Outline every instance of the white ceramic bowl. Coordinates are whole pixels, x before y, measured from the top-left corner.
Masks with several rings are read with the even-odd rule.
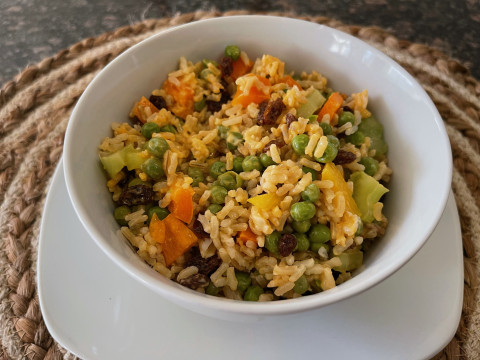
[[[308,22],[285,18],[256,16],[238,16],[217,18],[184,25],[165,31],[142,42],[128,50],[113,61],[93,80],[79,100],[69,122],[65,140],[64,159],[66,184],[75,209],[83,225],[101,249],[124,271],[165,298],[196,312],[227,319],[256,318],[266,315],[292,313],[322,306],[353,296],[377,284],[398,270],[421,248],[435,227],[445,206],[450,187],[452,166],[450,145],[442,120],[432,102],[423,89],[403,68],[379,51],[354,37],[327,27]],[[237,43],[252,59],[267,53],[284,60],[288,70],[303,71],[318,70],[329,79],[331,87],[347,93],[369,89],[369,108],[384,125],[386,139],[389,145],[389,163],[394,172],[384,211],[390,222],[385,237],[366,255],[363,267],[351,280],[329,291],[296,299],[265,303],[240,302],[203,295],[183,287],[163,277],[148,266],[134,253],[125,240],[117,235],[118,227],[112,216],[113,204],[105,185],[106,179],[98,159],[97,148],[103,138],[110,135],[110,124],[114,121],[127,121],[132,104],[141,96],[160,86],[168,73],[176,68],[180,55],[196,62],[204,58],[219,58],[226,44]]]

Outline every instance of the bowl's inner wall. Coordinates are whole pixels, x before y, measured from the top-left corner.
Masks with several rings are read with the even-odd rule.
[[[446,195],[444,177],[448,177],[448,167],[441,161],[448,158],[449,150],[445,146],[438,114],[418,85],[393,63],[365,44],[342,33],[314,24],[284,19],[273,21],[245,21],[241,23],[244,28],[240,31],[238,21],[196,22],[194,32],[188,26],[177,29],[173,32],[152,38],[125,53],[106,68],[91,84],[77,105],[67,132],[65,159],[67,184],[80,218],[101,247],[116,261],[130,266],[130,271],[154,288],[161,282],[172,288],[172,283],[164,279],[143,263],[117,234],[118,226],[112,217],[113,205],[105,184],[106,178],[98,161],[97,148],[104,137],[111,136],[110,123],[115,122],[126,122],[132,106],[142,95],[148,96],[153,89],[160,87],[169,72],[176,69],[179,57],[183,56],[194,62],[204,58],[217,59],[227,44],[238,44],[252,59],[268,53],[285,61],[287,71],[299,72],[316,70],[328,78],[331,88],[348,94],[365,89],[369,90],[369,108],[385,127],[385,135],[389,145],[389,160],[394,172],[385,201],[384,211],[390,222],[387,234],[366,257],[364,269],[355,277],[341,286],[354,288],[375,278],[377,274],[403,261],[431,231],[435,217],[440,215]],[[321,296],[330,296],[327,291]]]

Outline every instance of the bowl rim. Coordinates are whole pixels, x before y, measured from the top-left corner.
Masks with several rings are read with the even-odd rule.
[[[299,312],[323,306],[343,300],[359,294],[378,284],[393,274],[409,261],[421,248],[429,237],[438,223],[446,205],[451,186],[452,170],[452,157],[449,139],[442,119],[431,99],[415,78],[406,71],[401,65],[379,50],[364,41],[349,34],[322,24],[318,24],[310,21],[287,17],[266,15],[234,15],[200,20],[166,29],[143,40],[129,48],[104,67],[89,84],[79,99],[72,113],[66,130],[63,159],[64,167],[64,174],[68,192],[76,213],[82,224],[94,241],[110,259],[131,276],[146,286],[170,300],[194,310],[199,305],[211,311],[219,311],[244,315],[274,315]],[[151,274],[147,275],[138,269],[129,261],[117,255],[93,224],[88,214],[88,210],[82,206],[81,198],[75,184],[73,161],[70,161],[74,153],[72,146],[74,142],[74,129],[80,122],[75,120],[84,105],[86,95],[102,83],[102,79],[123,61],[140,48],[155,42],[160,38],[167,37],[176,32],[187,31],[191,28],[203,27],[231,21],[237,22],[260,21],[265,23],[278,21],[305,26],[317,27],[318,31],[332,32],[341,38],[357,43],[361,43],[376,56],[394,67],[408,80],[415,86],[424,99],[425,104],[434,115],[434,119],[445,147],[447,159],[443,159],[446,177],[440,187],[442,191],[438,195],[441,205],[432,212],[430,224],[426,228],[421,241],[415,242],[399,260],[392,261],[388,267],[357,284],[348,288],[334,288],[325,293],[311,295],[294,299],[288,299],[269,302],[248,302],[214,297],[202,294],[184,287],[172,281],[167,285],[162,283]]]

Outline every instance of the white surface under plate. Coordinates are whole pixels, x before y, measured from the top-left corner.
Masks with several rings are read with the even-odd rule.
[[[298,314],[268,317],[256,322],[239,323],[213,319],[184,309],[167,301],[120,270],[94,243],[78,220],[68,197],[61,164],[56,172],[47,198],[40,237],[38,264],[38,282],[40,303],[44,320],[52,336],[63,346],[84,359],[296,359],[332,358],[339,359],[418,359],[431,357],[443,348],[454,335],[460,318],[463,294],[463,263],[461,237],[458,215],[452,193],[438,226],[421,251],[398,272],[377,286],[359,295],[336,304]]]

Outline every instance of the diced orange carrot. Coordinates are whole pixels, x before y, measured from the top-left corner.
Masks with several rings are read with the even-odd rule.
[[[169,207],[169,211],[177,218],[183,221],[188,224],[192,220],[193,214],[193,197],[194,191],[192,187],[185,189],[179,186],[175,186],[170,190],[172,199]]]
[[[236,93],[233,98],[232,105],[240,104],[243,108],[247,107],[250,103],[254,103],[258,104],[265,100],[270,99],[270,83],[268,79],[264,77],[257,75],[249,74],[245,76],[256,76],[259,81],[265,85],[269,87],[268,95],[262,91],[260,91],[254,84],[250,89],[249,94],[244,94],[242,90],[238,88]]]
[[[321,121],[321,119],[325,116],[323,115],[329,114],[330,118],[330,124],[334,125],[333,122],[333,118],[334,114],[338,111],[342,104],[344,99],[340,93],[336,92],[335,92],[330,95],[330,96],[325,103],[321,109],[318,114],[318,120]]]
[[[352,196],[352,192],[345,181],[341,172],[332,162],[327,162],[322,171],[321,181],[330,180],[333,184],[332,190],[335,192],[342,192],[345,200],[346,210],[347,210],[357,215],[360,215],[360,212]]]
[[[166,266],[170,266],[174,262],[190,248],[198,242],[198,238],[183,222],[176,218],[173,214],[169,214],[162,222],[164,222],[166,231],[165,241],[162,247],[162,252],[165,259]]]
[[[287,75],[278,81],[278,83],[285,83],[290,87],[297,86],[300,91],[302,88],[298,82],[294,80],[291,76]]]
[[[239,232],[236,238],[237,242],[241,243],[246,244],[247,241],[252,241],[256,243],[257,243],[257,235],[249,228],[251,227],[247,227],[247,229]]]
[[[131,116],[133,117],[133,116],[137,117],[139,121],[143,123],[147,123],[148,113],[144,109],[149,108],[151,114],[155,113],[159,111],[156,106],[151,103],[145,96],[142,96],[140,100],[135,104],[131,112]]]
[[[180,79],[180,85],[175,84],[171,82],[167,79],[163,84],[163,88],[165,92],[173,97],[174,103],[170,110],[176,115],[182,118],[184,118],[188,115],[193,113],[194,107],[194,85]]]
[[[230,76],[234,81],[241,76],[245,75],[246,74],[250,71],[253,66],[253,62],[249,60],[249,65],[245,64],[241,58],[240,58],[235,61],[234,61],[232,65],[233,69],[231,74],[230,75]]]
[[[155,241],[161,244],[165,243],[166,232],[166,228],[165,223],[161,220],[159,220],[157,215],[155,214],[154,214],[150,222],[149,229],[150,234]]]

